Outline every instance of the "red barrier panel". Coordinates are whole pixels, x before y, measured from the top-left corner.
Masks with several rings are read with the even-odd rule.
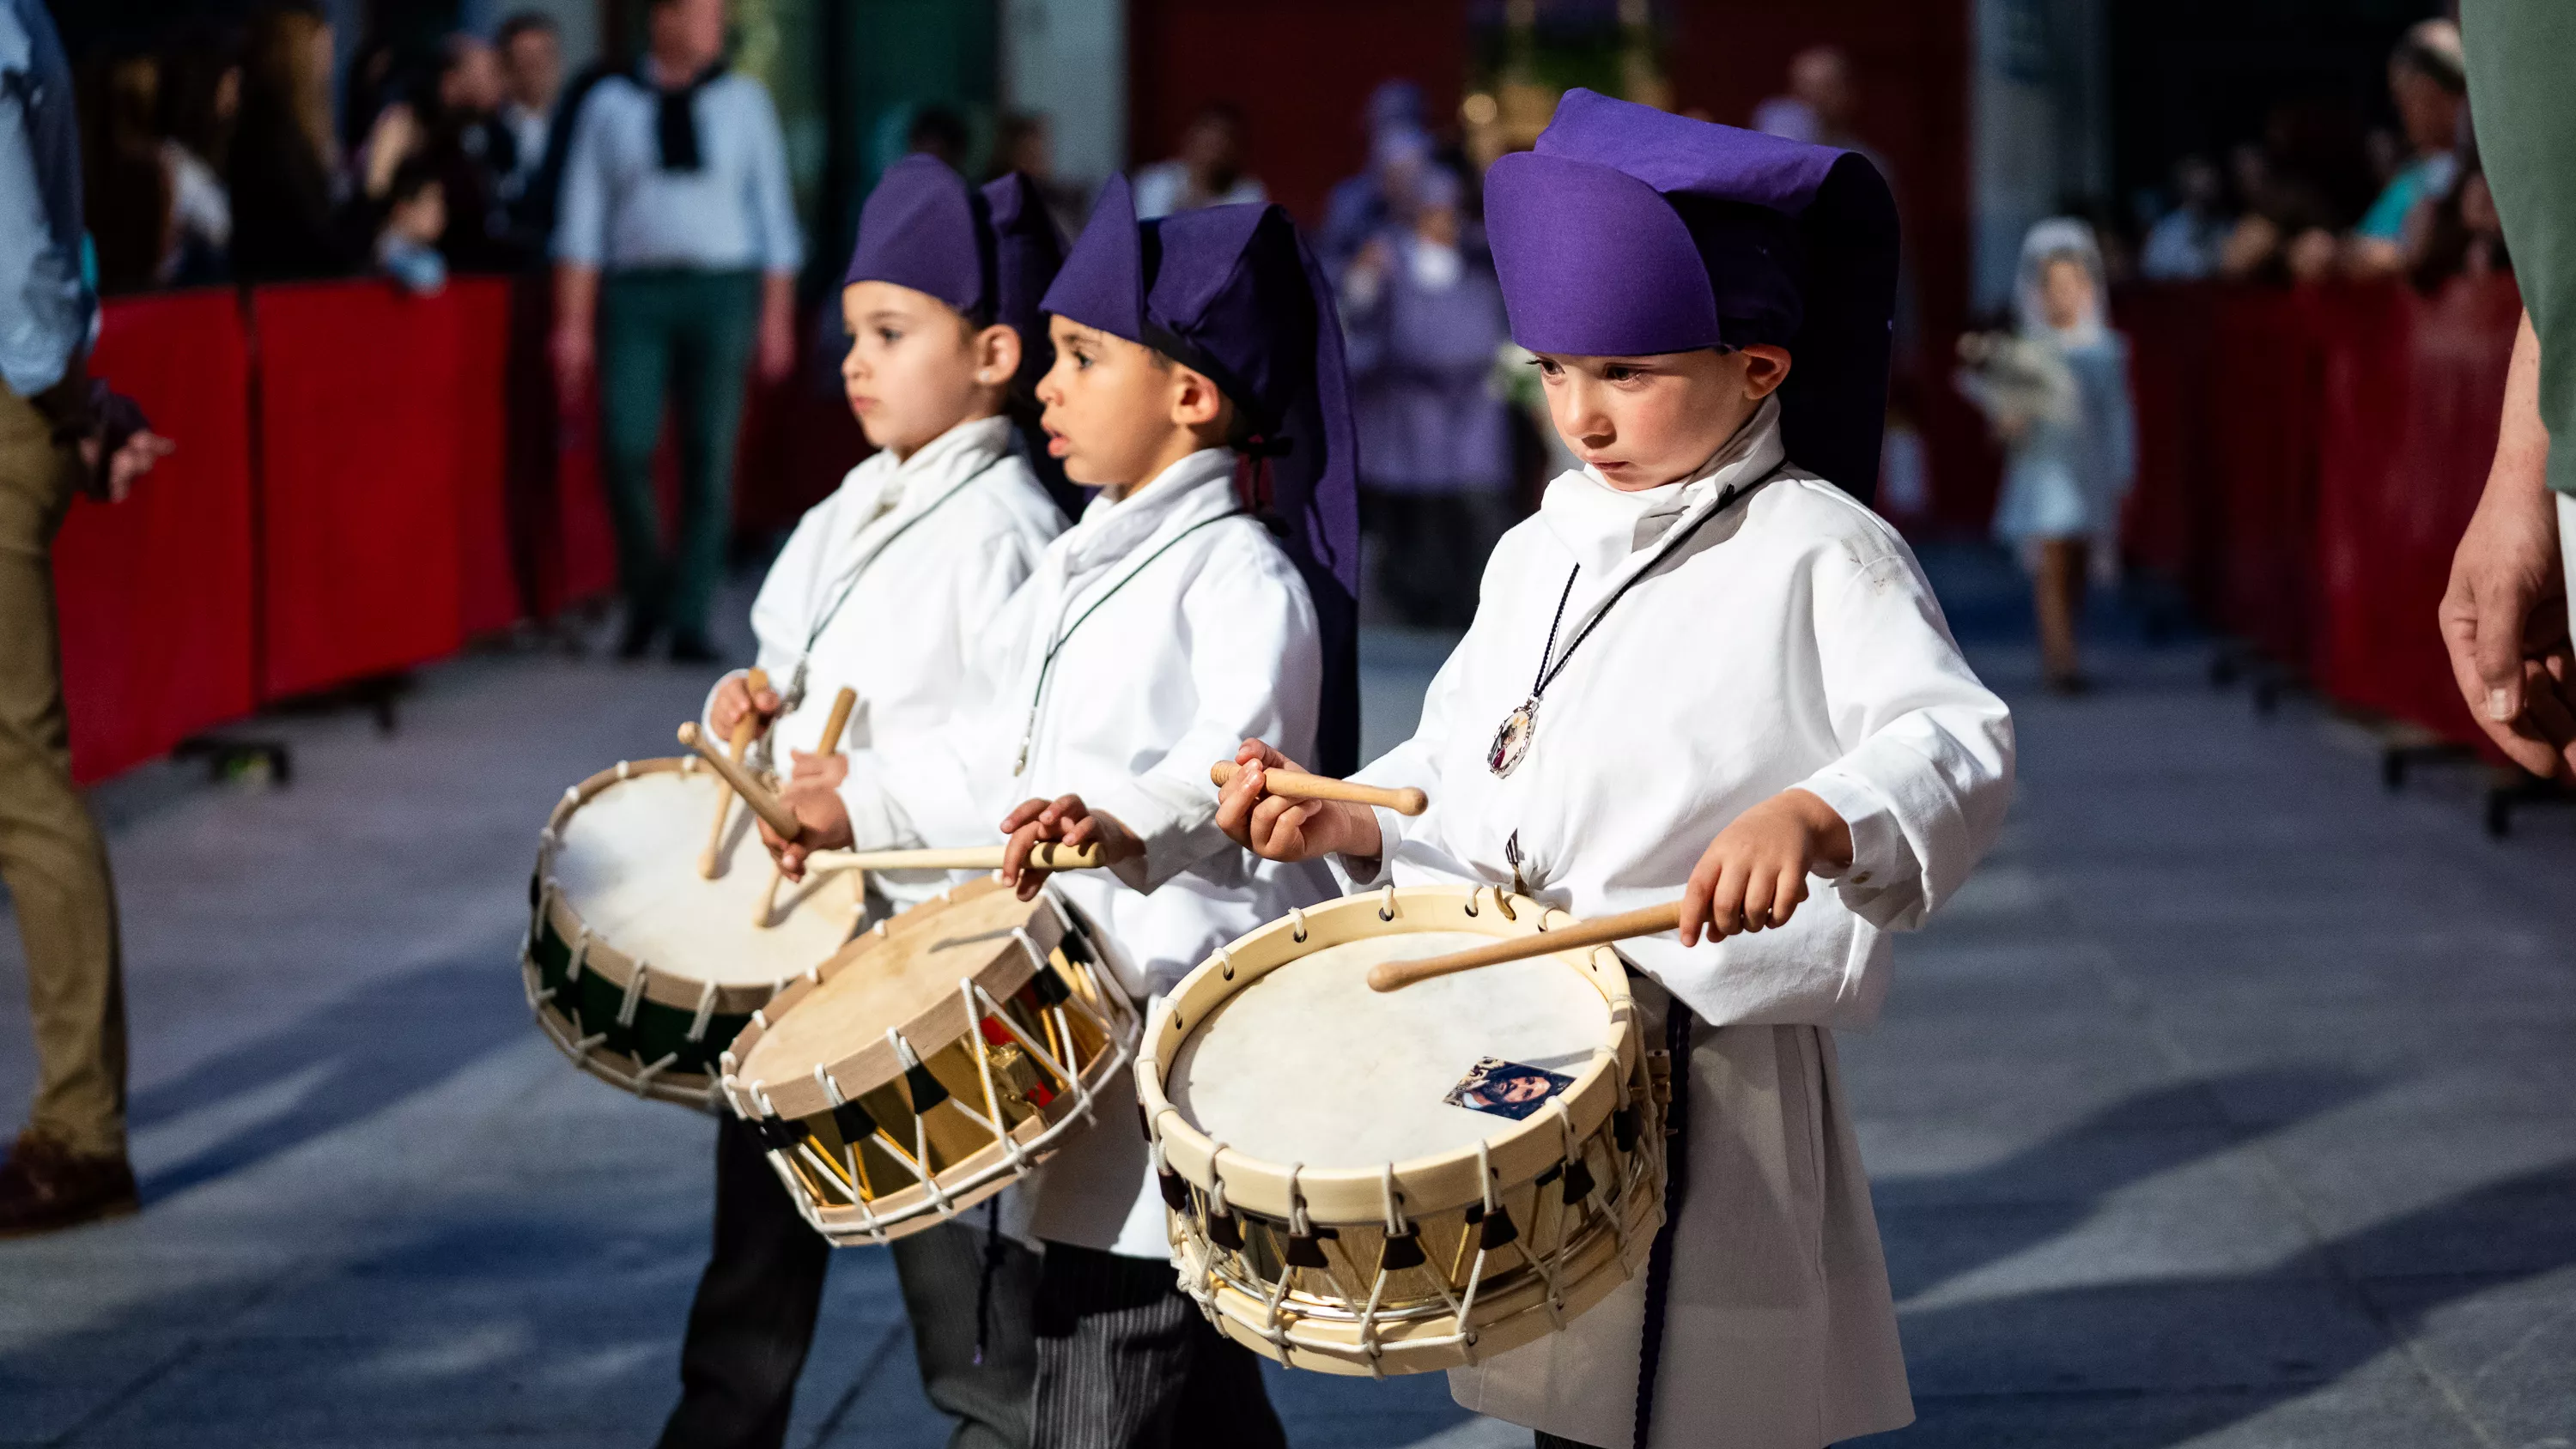
[[[2216,572],[2215,618],[2231,632],[2252,642],[2275,659],[2303,670],[2310,665],[2314,636],[2317,432],[2326,320],[2320,293],[2297,291],[2240,291],[2222,300],[2213,331],[2208,377],[2210,403],[2209,463],[2221,530]]]
[[[185,736],[249,711],[253,705],[252,504],[247,345],[234,293],[211,290],[118,301],[105,306],[91,371],[138,401],[157,429],[178,446],[120,505],[76,501],[53,549],[74,777],[87,783],[163,754]]]
[[[513,562],[509,485],[509,370],[511,358],[511,282],[506,278],[479,277],[454,280],[445,297],[455,312],[458,343],[453,441],[458,515],[460,628],[468,635],[497,631],[515,622],[523,614]]]
[[[2218,525],[2209,447],[2207,380],[2219,294],[2216,288],[2178,285],[2125,292],[2115,301],[2115,323],[2132,342],[2131,389],[2138,418],[2137,477],[2121,523],[2126,561],[2166,579],[2203,604],[2217,593],[2208,565]]]
[[[2318,685],[2338,699],[2424,726],[2456,741],[2483,742],[2455,685],[2435,619],[2454,548],[2476,505],[2495,446],[2505,374],[2520,313],[2519,293],[2509,278],[2458,280],[2430,300],[2398,286],[2346,290],[2335,297],[2336,325],[2325,376],[2320,434],[2319,599],[2322,620],[2316,663]]]
[[[263,287],[254,293],[253,318],[261,356],[262,619],[264,699],[305,692],[439,658],[461,643],[456,407],[462,351],[458,309],[450,296],[408,297],[380,281]]]

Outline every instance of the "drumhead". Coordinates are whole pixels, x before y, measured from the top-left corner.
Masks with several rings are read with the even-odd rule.
[[[1231,1150],[1311,1168],[1359,1168],[1467,1149],[1512,1127],[1513,1120],[1444,1101],[1481,1059],[1492,1058],[1575,1076],[1611,1038],[1608,1003],[1583,975],[1552,957],[1524,960],[1446,976],[1383,994],[1369,988],[1364,977],[1379,962],[1441,954],[1490,943],[1491,935],[1428,931],[1382,935],[1322,949],[1278,967],[1229,998],[1190,1033],[1171,1066],[1165,1095],[1198,1130]]]
[[[549,866],[562,898],[594,936],[658,973],[726,985],[766,984],[800,974],[831,956],[853,934],[860,908],[846,881],[819,874],[779,887],[777,922],[764,930],[754,923],[774,867],[747,812],[738,806],[731,812],[720,873],[712,880],[701,877],[698,866],[713,822],[719,781],[708,771],[656,770],[611,783],[569,814]]]

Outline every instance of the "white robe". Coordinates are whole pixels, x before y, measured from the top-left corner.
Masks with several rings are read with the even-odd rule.
[[[1207,771],[1248,737],[1289,740],[1311,751],[1317,728],[1322,640],[1305,583],[1260,522],[1235,513],[1232,453],[1214,448],[1189,455],[1122,502],[1100,498],[1048,548],[1028,582],[992,620],[950,727],[896,738],[854,756],[843,794],[861,847],[978,843],[998,839],[998,822],[1020,800],[1074,793],[1139,836],[1146,853],[1113,872],[1062,872],[1055,888],[1093,924],[1117,983],[1142,1004],[1160,996],[1224,942],[1333,892],[1323,868],[1263,864],[1231,844],[1213,823],[1218,796]],[[1132,1105],[1132,1076],[1120,1072],[1099,1105],[1095,1126],[1064,1145],[1037,1178],[1034,1230],[1046,1239],[1157,1260],[1169,1254],[1163,1214]]]
[[[1743,810],[1793,785],[1815,791],[1850,823],[1856,858],[1780,928],[1686,951],[1670,934],[1624,944],[1650,1008],[1669,990],[1697,1014],[1689,1076],[1688,1193],[1679,1218],[1652,1443],[1703,1449],[1803,1449],[1908,1423],[1913,1415],[1878,1238],[1828,1030],[1872,1023],[1886,992],[1891,931],[1915,926],[1960,883],[1999,830],[2011,792],[2011,719],[1962,659],[1912,554],[1888,526],[1833,486],[1788,467],[1720,513],[1721,490],[1761,479],[1781,463],[1776,404],[1770,403],[1692,480],[1626,495],[1579,471],[1555,480],[1538,515],[1505,535],[1488,566],[1473,627],[1433,681],[1416,737],[1358,773],[1372,783],[1421,786],[1433,803],[1418,819],[1377,812],[1388,849],[1378,860],[1336,862],[1352,886],[1514,879],[1505,841],[1517,830],[1528,889],[1584,918],[1670,900],[1716,832]],[[1566,1331],[1452,1374],[1453,1393],[1465,1407],[1604,1448],[1630,1444],[1643,1317],[1643,1282],[1632,1281]],[[1485,759],[1496,728],[1530,693],[1554,613],[1579,562],[1556,642],[1560,657],[1621,578],[1652,565],[1546,688],[1527,755],[1508,778],[1492,774]],[[1656,544],[1697,523],[1660,562]]]
[[[789,695],[803,666],[803,686],[767,736],[766,757],[783,775],[792,751],[816,749],[837,691],[846,684],[859,694],[843,738],[844,749],[864,750],[879,739],[944,727],[957,705],[969,659],[995,618],[1066,523],[1026,462],[1011,452],[1010,423],[997,416],[961,423],[900,461],[881,450],[851,470],[838,490],[805,513],[771,567],[751,609],[759,663],[781,695]],[[876,876],[878,889],[897,905],[914,904],[948,885],[946,875],[908,872]]]

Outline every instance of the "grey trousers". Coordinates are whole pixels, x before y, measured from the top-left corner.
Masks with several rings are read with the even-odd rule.
[[[682,1356],[683,1395],[659,1441],[663,1449],[778,1449],[786,1435],[795,1386],[809,1352],[832,1248],[801,1219],[748,1129],[730,1116],[719,1121],[714,1247],[691,1310]],[[965,1222],[941,1225],[899,1240],[889,1248],[911,1321],[924,1392],[933,1405],[957,1421],[949,1449],[1022,1449],[1029,1441],[1029,1403],[1037,1363],[1030,1322],[1039,1276],[1039,1256],[1007,1237],[989,1238],[979,1209]]]
[[[1032,1449],[1285,1449],[1285,1435],[1267,1399],[1258,1360],[1250,1351],[1221,1337],[1177,1286],[1171,1264],[1050,1242],[1046,1247],[1037,1301],[1037,1371]]]

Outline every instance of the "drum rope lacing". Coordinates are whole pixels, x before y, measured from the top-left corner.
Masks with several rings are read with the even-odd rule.
[[[843,1146],[853,1202],[861,1214],[863,1228],[874,1241],[882,1245],[888,1241],[881,1224],[872,1209],[858,1162],[858,1143],[845,1140]],[[848,1104],[848,1098],[823,1064],[816,1063],[813,1076],[822,1087],[831,1106],[836,1110]]]
[[[953,1219],[955,1209],[948,1195],[926,1170],[930,1157],[924,1108],[915,1105],[914,1116],[917,1161],[913,1168],[932,1204],[943,1220]],[[887,1027],[886,1038],[895,1050],[902,1066],[909,1072],[922,1066],[921,1060],[895,1027]]]
[[[1016,1137],[1007,1125],[994,1079],[988,1046],[981,1038],[982,1003],[991,1001],[970,977],[960,977],[959,984],[962,1002],[969,1022],[969,1050],[976,1064],[992,1128],[1009,1167],[1016,1171],[1022,1168],[1026,1156]],[[1024,931],[1015,929],[1014,935],[1025,938]],[[996,1018],[1001,1015],[997,1006],[992,1013]]]

